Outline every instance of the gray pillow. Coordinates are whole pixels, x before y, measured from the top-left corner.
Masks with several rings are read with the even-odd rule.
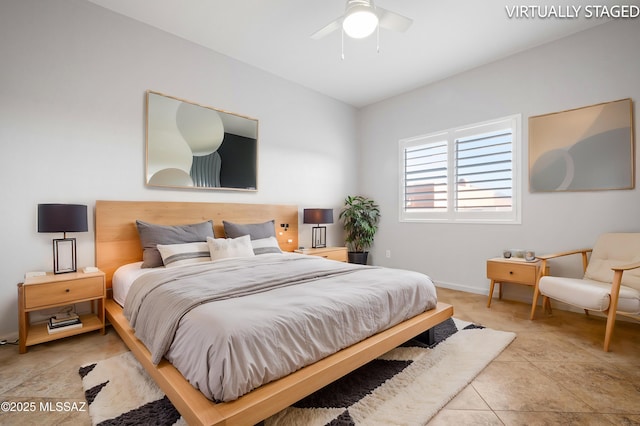
[[[253,224],[239,224],[223,221],[224,230],[226,238],[237,238],[246,235],[250,235],[250,239],[253,240],[261,239],[276,236],[275,229],[275,220],[271,220],[263,223]]]
[[[206,242],[206,237],[213,237],[213,224],[212,220],[201,223],[171,226],[148,223],[140,220],[136,220],[136,224],[143,250],[143,261],[142,268],[150,268],[164,266],[160,252],[157,249],[158,243],[163,245],[198,242]]]

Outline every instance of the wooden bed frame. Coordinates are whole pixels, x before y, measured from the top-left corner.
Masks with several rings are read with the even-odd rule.
[[[164,359],[157,366],[152,363],[149,351],[135,336],[118,304],[110,298],[105,305],[107,318],[128,347],[190,425],[253,425],[283,409],[452,316],[454,307],[439,302],[437,307],[349,347],[280,379],[262,386],[231,402],[215,403],[208,399],[183,378],[180,372]],[[96,265],[106,273],[107,287],[111,289],[111,282],[114,271],[121,265],[142,260],[142,250],[135,225],[135,219],[161,224],[187,224],[213,219],[215,237],[223,237],[222,219],[237,223],[257,223],[275,219],[277,237],[282,251],[292,251],[297,248],[298,236],[298,206],[251,204],[112,201],[96,201],[95,217]],[[289,224],[286,231],[280,224]]]

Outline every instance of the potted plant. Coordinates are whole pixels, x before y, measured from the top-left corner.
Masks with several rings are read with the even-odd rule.
[[[379,206],[372,200],[363,196],[347,196],[344,202],[344,206],[339,215],[339,219],[343,221],[343,225],[346,232],[346,236],[345,240],[349,249],[348,257],[350,263],[367,264],[368,252],[365,250],[372,245],[380,217],[380,213]]]

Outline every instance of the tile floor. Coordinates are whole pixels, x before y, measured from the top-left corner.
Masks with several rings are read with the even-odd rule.
[[[439,289],[439,299],[453,305],[456,317],[497,329],[517,332],[517,339],[434,418],[428,425],[571,425],[640,425],[640,323],[617,321],[611,352],[606,353],[601,350],[604,328],[604,318],[555,310],[551,317],[538,312],[537,320],[528,321],[530,307],[524,303],[494,300],[490,309],[486,308],[486,296]],[[90,425],[87,411],[56,411],[56,402],[66,402],[72,407],[85,401],[77,369],[82,364],[110,357],[127,350],[116,333],[109,328],[106,336],[92,333],[32,347],[27,354],[18,355],[17,346],[7,345],[0,347],[0,401],[35,403],[36,412],[0,412],[0,425]],[[51,410],[41,411],[40,402]]]

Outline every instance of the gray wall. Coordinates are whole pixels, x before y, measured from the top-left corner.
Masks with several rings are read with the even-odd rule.
[[[421,271],[430,275],[439,285],[479,293],[489,293],[484,264],[487,258],[501,255],[503,248],[531,248],[541,253],[592,246],[598,234],[609,231],[640,231],[640,200],[637,177],[635,190],[570,193],[530,193],[528,189],[528,117],[624,98],[640,101],[640,26],[636,19],[607,23],[556,42],[533,49],[365,108],[359,114],[362,192],[379,201],[382,212],[382,220],[372,253],[375,263]],[[405,138],[518,113],[522,114],[522,146],[523,174],[522,225],[439,224],[399,223],[398,218],[398,140]],[[556,264],[556,270],[575,274],[582,263],[579,257]],[[514,291],[513,297],[531,301],[531,289],[508,285],[506,293]],[[385,258],[385,250],[391,250],[391,258]]]
[[[17,330],[17,283],[22,281],[25,271],[52,270],[52,238],[61,238],[62,234],[37,234],[36,229],[37,203],[55,202],[88,204],[90,215],[89,233],[68,234],[78,239],[78,266],[94,264],[93,207],[96,199],[147,200],[296,204],[300,207],[340,207],[344,197],[356,189],[356,110],[340,102],[84,1],[72,0],[3,0],[0,4],[0,157],[1,201],[0,338],[11,338]],[[259,119],[259,189],[256,193],[152,189],[144,186],[144,154],[145,92],[148,88],[195,102]],[[338,245],[342,243],[341,227],[329,226],[328,243]],[[310,225],[301,225],[300,244],[308,244],[311,238]]]

